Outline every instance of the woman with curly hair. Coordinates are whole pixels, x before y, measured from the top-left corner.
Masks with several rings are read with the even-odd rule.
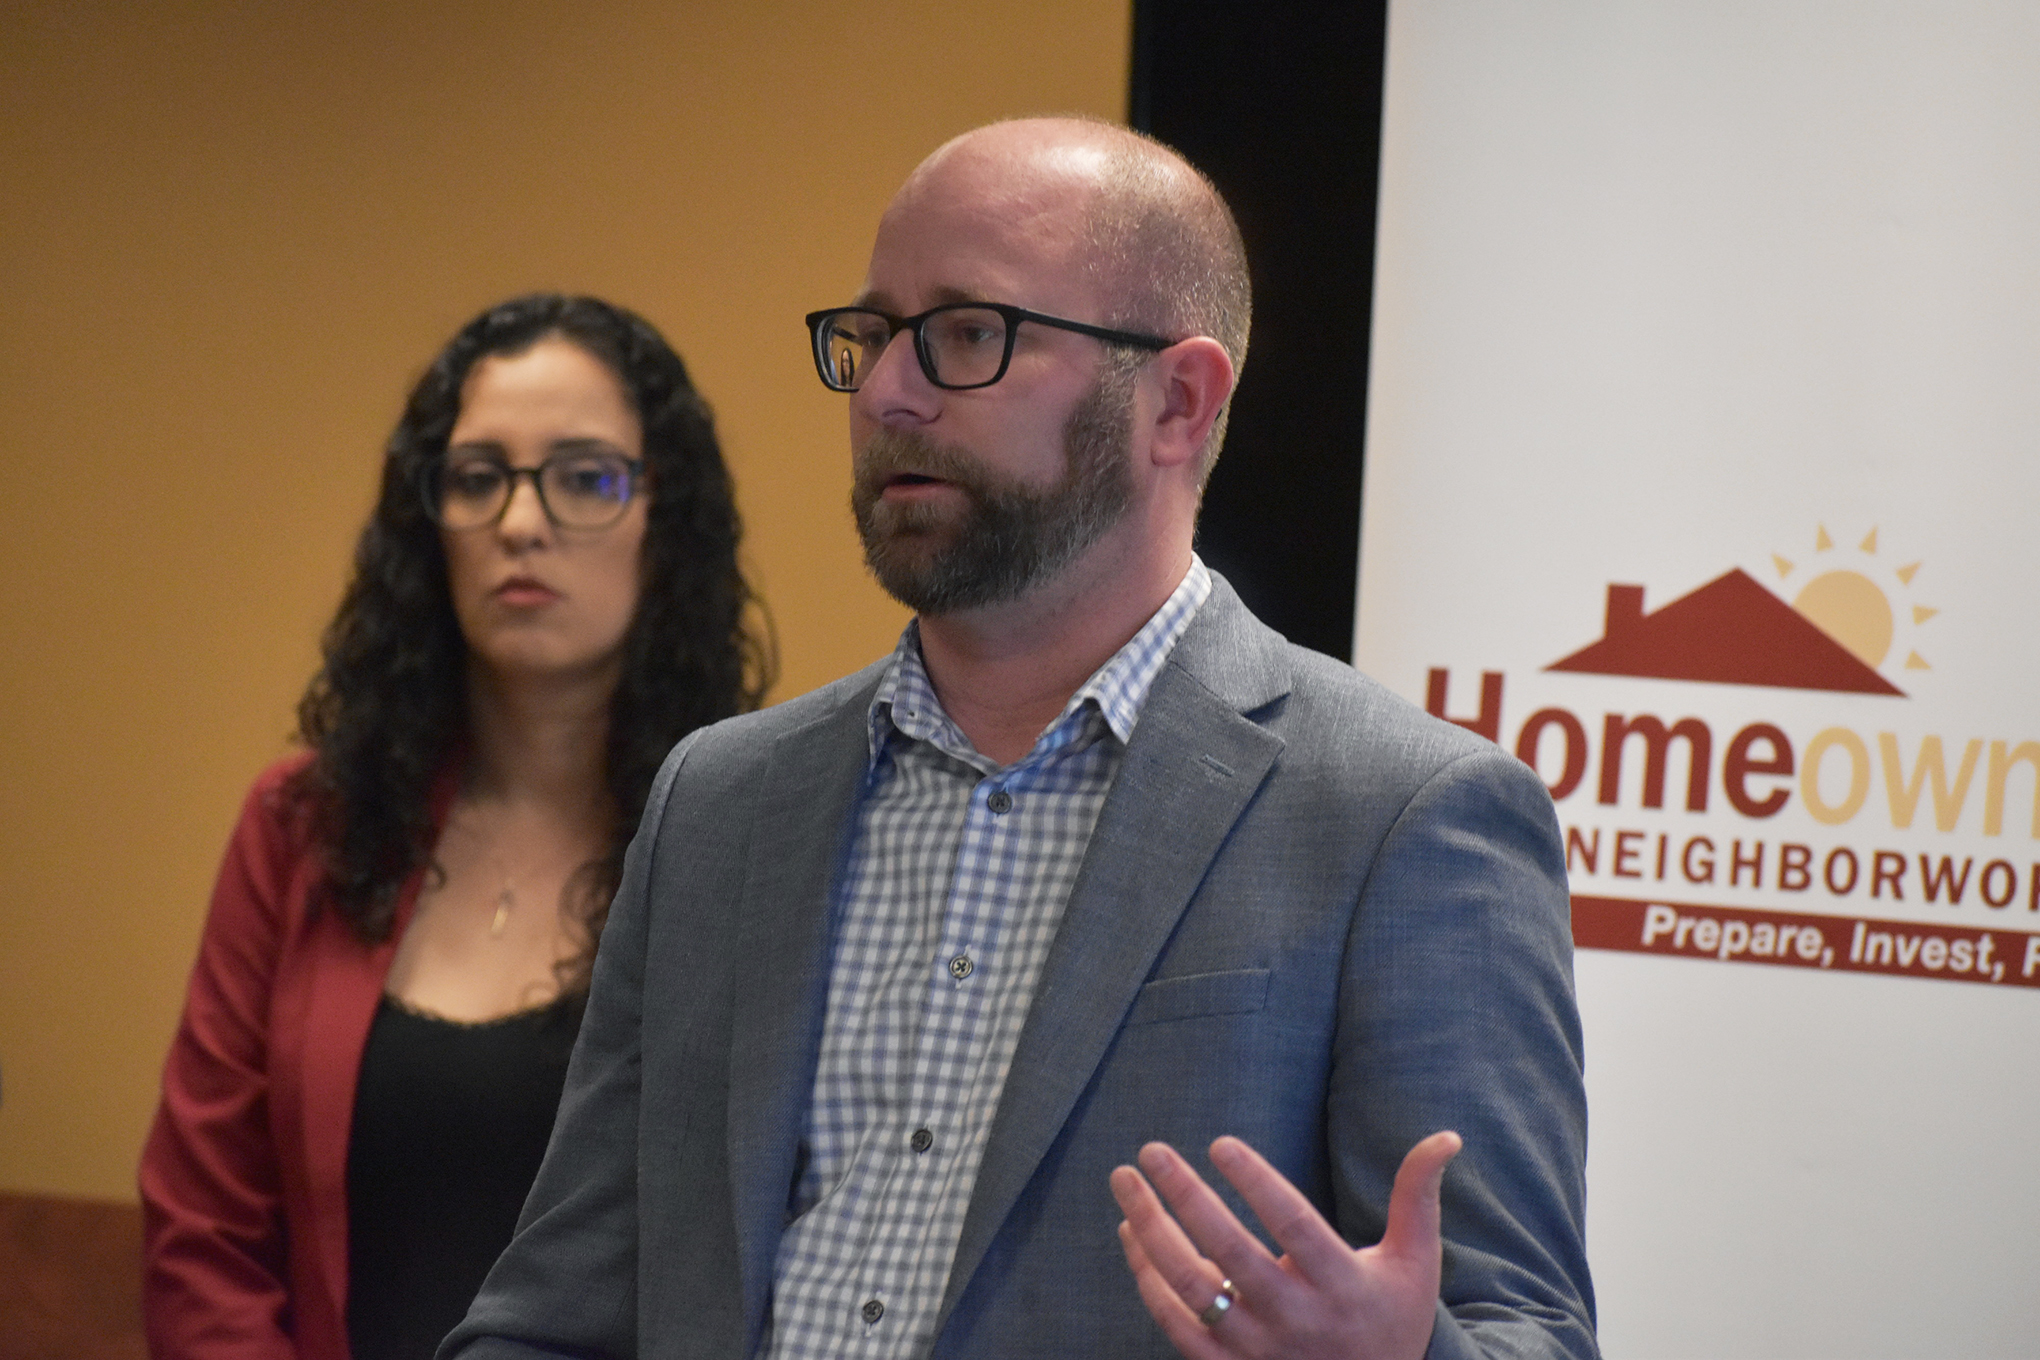
[[[220,873],[139,1176],[147,1226],[145,1310],[153,1355],[375,1360],[432,1354],[509,1238],[549,1134],[608,901],[658,765],[692,728],[756,706],[770,680],[771,650],[746,627],[751,595],[736,563],[739,523],[708,411],[671,347],[641,318],[593,298],[535,294],[494,307],[459,331],[417,384],[386,450],[379,501],[357,547],[354,577],[323,642],[324,663],[298,707],[303,751],[266,771],[251,790]]]

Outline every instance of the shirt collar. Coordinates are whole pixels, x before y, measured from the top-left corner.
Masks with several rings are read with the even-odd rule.
[[[1069,725],[1071,717],[1090,705],[1122,744],[1129,741],[1152,686],[1173,648],[1211,593],[1213,578],[1194,552],[1188,570],[1171,595],[1140,629],[1074,693],[1044,739]],[[875,767],[892,733],[931,743],[959,754],[972,748],[943,709],[922,661],[918,618],[904,629],[867,711],[870,759]]]

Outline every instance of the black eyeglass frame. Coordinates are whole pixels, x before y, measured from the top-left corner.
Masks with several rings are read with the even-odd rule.
[[[462,460],[490,463],[507,477],[506,489],[497,511],[487,519],[455,527],[444,524],[438,480],[450,468],[445,456],[421,466],[417,488],[427,515],[434,523],[455,532],[492,527],[501,521],[515,495],[519,479],[528,477],[549,524],[558,529],[600,530],[619,522],[631,502],[643,493],[646,461],[614,452],[593,452],[584,449],[555,452],[533,467],[516,467],[499,455],[464,455]],[[612,459],[622,465],[629,480],[629,493],[616,503],[616,513],[599,523],[574,523],[562,519],[549,504],[543,481],[544,474],[559,462],[590,458]]]
[[[811,335],[811,348],[819,377],[831,391],[849,393],[858,389],[838,384],[828,360],[826,328],[834,318],[846,315],[866,315],[880,318],[888,325],[887,347],[902,329],[912,333],[916,357],[926,379],[939,389],[951,391],[977,390],[998,383],[1008,372],[1020,323],[1031,322],[1091,337],[1104,342],[1158,352],[1181,342],[1149,334],[1120,330],[1053,316],[1006,304],[972,301],[942,304],[905,319],[874,308],[854,306],[832,308],[810,313],[804,318]],[[991,311],[1005,321],[1004,347],[995,373],[985,381],[959,384],[941,381],[925,342],[925,323],[934,316],[960,310]]]

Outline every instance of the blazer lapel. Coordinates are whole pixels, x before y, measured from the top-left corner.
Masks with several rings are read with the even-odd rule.
[[[1277,637],[1254,619],[1216,573],[1213,592],[1152,688],[1112,791],[1099,817],[1015,1052],[968,1209],[936,1326],[942,1327],[1002,1223],[1069,1116],[1219,848],[1270,770],[1284,743],[1247,716],[1287,692],[1288,668]]]
[[[348,1268],[346,1170],[359,1065],[405,920],[412,888],[388,941],[366,949],[333,911],[322,911],[308,923],[302,1028],[303,1054],[299,1111],[306,1199],[311,1211],[305,1233],[309,1242],[293,1248],[315,1258],[325,1298],[299,1301],[300,1322],[322,1332],[329,1323],[344,1331]]]
[[[765,763],[749,846],[732,966],[737,974],[733,1009],[727,1135],[732,1197],[745,1306],[754,1345],[768,1294],[796,1167],[797,1148],[809,1099],[828,989],[831,887],[868,767],[867,712],[877,673],[869,683],[854,687],[838,708],[776,740]]]
[[[415,867],[401,886],[389,936],[379,944],[365,947],[334,912],[309,910],[319,877],[316,857],[307,856],[298,867],[290,898],[301,913],[294,928],[303,932],[303,946],[289,957],[303,979],[294,985],[279,978],[280,990],[303,1011],[280,1025],[302,1035],[300,1063],[281,1063],[275,1078],[282,1083],[294,1067],[301,1086],[294,1102],[283,1089],[272,1092],[280,1121],[294,1108],[300,1121],[296,1139],[279,1136],[280,1146],[300,1145],[308,1239],[302,1250],[314,1258],[325,1293],[323,1299],[298,1301],[299,1321],[306,1334],[344,1335],[348,1279],[346,1175],[360,1065],[396,952],[414,913],[428,869]],[[436,778],[428,800],[436,845],[437,830],[444,827],[458,792],[460,761],[456,756]]]

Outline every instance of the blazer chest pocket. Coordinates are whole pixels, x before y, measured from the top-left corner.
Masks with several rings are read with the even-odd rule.
[[[1199,1017],[1244,1014],[1260,1010],[1266,1003],[1270,973],[1268,968],[1252,968],[1157,979],[1142,986],[1124,1024],[1128,1027]]]

